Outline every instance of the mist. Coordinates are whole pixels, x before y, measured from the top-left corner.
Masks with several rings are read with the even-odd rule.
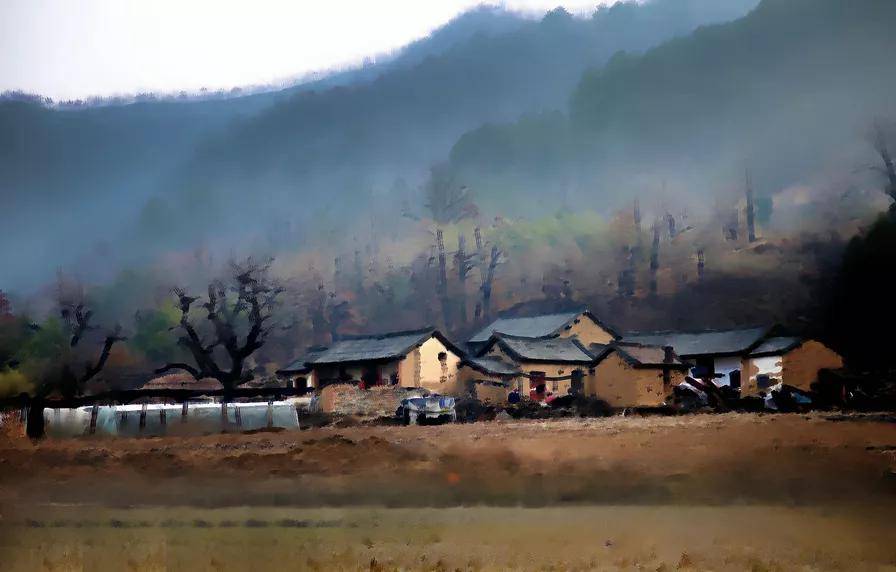
[[[104,322],[139,331],[135,315],[163,316],[175,285],[200,294],[211,280],[226,276],[233,261],[273,259],[271,271],[287,286],[280,335],[258,356],[258,370],[271,372],[299,348],[353,333],[436,325],[461,337],[495,313],[588,306],[607,312],[620,328],[677,327],[783,322],[809,334],[819,331],[824,292],[846,244],[888,207],[869,134],[874,124],[894,116],[892,75],[885,72],[893,45],[885,25],[895,10],[885,2],[865,0],[847,9],[832,0],[823,2],[658,0],[619,4],[579,17],[557,9],[536,20],[491,7],[470,11],[384,61],[275,91],[166,98],[143,93],[133,99],[53,105],[17,94],[1,102],[4,268],[0,286],[17,311],[37,319],[54,313],[54,295],[61,279],[78,282]],[[748,240],[744,201],[748,187],[756,201],[756,241]],[[133,349],[133,362],[170,357],[171,347],[150,358],[143,347]]]

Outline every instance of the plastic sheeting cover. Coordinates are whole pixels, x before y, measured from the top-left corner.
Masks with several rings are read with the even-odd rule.
[[[188,404],[185,417],[182,404],[165,405],[159,404],[107,406],[97,406],[95,426],[91,432],[92,406],[70,409],[44,409],[44,415],[47,436],[56,438],[73,437],[92,434],[114,436],[154,436],[188,434],[210,434],[224,432],[237,432],[269,428],[299,429],[299,422],[295,405],[290,401],[229,403],[224,407],[218,403]]]

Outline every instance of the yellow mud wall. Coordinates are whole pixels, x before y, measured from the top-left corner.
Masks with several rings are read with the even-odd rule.
[[[547,378],[555,377],[568,376],[576,369],[582,369],[587,378],[587,366],[579,366],[572,364],[544,363],[523,363],[518,365],[524,373],[540,372],[544,373]],[[560,396],[567,395],[572,383],[571,379],[557,380],[545,379],[546,391]],[[525,378],[523,384],[523,397],[528,396],[529,386],[529,379]]]
[[[431,337],[416,350],[419,356],[420,365],[419,370],[420,374],[418,386],[424,387],[431,390],[438,391],[443,384],[456,384],[458,377],[458,373],[461,357],[455,354],[449,349],[436,337]],[[443,375],[442,364],[438,358],[439,353],[446,353],[445,370]]]
[[[594,375],[586,377],[586,394],[603,400],[613,407],[647,407],[663,405],[672,387],[684,380],[684,373],[676,370],[671,373],[671,381],[668,387],[664,386],[662,369],[641,369],[632,367],[613,352],[596,366]]]
[[[508,396],[513,386],[503,387],[499,387],[482,383],[475,383],[475,389],[477,398],[481,401],[487,401],[496,404],[507,404]]]
[[[591,319],[583,315],[581,315],[570,324],[570,328],[562,330],[559,335],[565,338],[575,336],[586,346],[593,343],[606,344],[614,340],[612,335],[602,328]]]
[[[811,384],[817,380],[819,369],[837,369],[843,367],[843,360],[838,354],[821,343],[813,340],[809,340],[783,356],[783,370],[782,379],[785,384],[807,391],[811,389]]]
[[[418,387],[420,378],[420,354],[419,349],[415,349],[399,361],[398,367],[399,379],[399,385],[402,387]]]

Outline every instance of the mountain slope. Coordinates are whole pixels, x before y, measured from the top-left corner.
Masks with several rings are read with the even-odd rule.
[[[434,160],[444,156],[460,134],[484,122],[508,121],[525,112],[562,107],[587,66],[599,65],[619,49],[642,50],[708,22],[733,18],[743,13],[758,0],[735,0],[721,4],[713,0],[655,0],[642,4],[629,3],[598,10],[590,20],[575,19],[558,9],[536,23],[498,11],[475,11],[375,67],[347,72],[279,92],[203,101],[143,101],[130,105],[68,110],[51,109],[20,102],[0,102],[0,190],[8,207],[3,229],[11,239],[0,244],[0,255],[14,271],[15,282],[22,283],[87,252],[100,240],[105,259],[118,252],[136,257],[158,248],[190,248],[199,240],[211,240],[222,249],[245,244],[247,237],[266,234],[272,225],[285,221],[302,224],[352,200],[358,209],[401,176],[417,181]],[[336,216],[333,221],[337,228],[347,222]]]
[[[373,201],[382,201],[382,194],[400,176],[419,182],[433,161],[443,156],[461,133],[486,121],[510,121],[525,112],[562,107],[586,68],[604,63],[618,49],[642,50],[678,34],[684,34],[710,19],[737,16],[754,4],[754,0],[729,1],[723,9],[708,0],[658,0],[645,4],[623,3],[598,11],[588,20],[577,19],[559,9],[510,33],[491,36],[477,35],[410,68],[393,70],[368,83],[345,88],[296,95],[235,126],[227,134],[209,141],[172,181],[172,194],[164,197],[168,210],[160,209],[148,226],[158,223],[172,236],[187,226],[178,220],[178,213],[190,212],[189,230],[201,232],[238,224],[243,227],[247,216],[255,221],[290,220],[301,224],[321,212],[351,200],[358,211]],[[181,205],[195,201],[198,194],[204,203],[217,202],[203,220]]]
[[[825,169],[835,168],[847,172],[872,159],[865,135],[876,117],[896,116],[896,77],[891,72],[896,43],[890,25],[896,15],[896,4],[883,0],[764,0],[755,11],[735,22],[702,28],[685,38],[673,40],[640,56],[619,54],[604,68],[587,73],[573,95],[568,115],[531,116],[512,124],[486,126],[462,136],[451,152],[452,166],[466,184],[479,190],[487,203],[497,204],[512,190],[533,198],[532,209],[557,200],[561,188],[571,204],[580,200],[607,211],[636,196],[652,195],[671,204],[686,198],[700,202],[742,180],[744,168],[751,168],[756,183],[763,193],[810,180]],[[669,190],[665,195],[657,191],[665,184]]]

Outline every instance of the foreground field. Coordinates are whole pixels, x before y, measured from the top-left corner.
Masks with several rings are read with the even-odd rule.
[[[178,438],[49,440],[36,445],[21,439],[0,440],[0,549],[4,569],[248,569],[252,562],[293,569],[611,569],[670,570],[680,568],[723,570],[896,570],[896,525],[891,517],[896,506],[896,426],[888,416],[733,415],[533,421],[426,427],[331,427],[294,432]]]
[[[55,508],[44,511],[42,519],[7,528],[0,540],[6,570],[359,570],[495,570],[518,569],[557,570],[748,570],[756,572],[778,570],[890,570],[896,568],[895,526],[887,511],[881,509],[807,508],[771,506],[655,507],[651,506],[529,508],[305,509],[206,509],[184,508],[113,510]]]

